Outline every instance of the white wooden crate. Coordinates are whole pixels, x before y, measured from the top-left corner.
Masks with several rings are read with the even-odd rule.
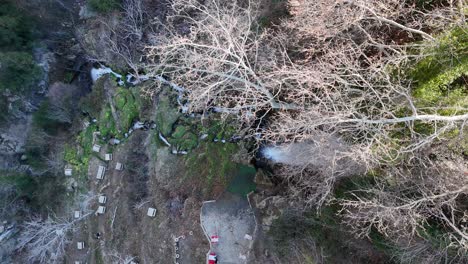
[[[99,181],[100,180],[104,179],[104,177],[106,169],[104,166],[100,166],[99,165],[98,170],[96,177]]]
[[[157,209],[153,208],[149,207],[151,208],[148,208],[147,215],[151,217],[155,217],[157,212]]]

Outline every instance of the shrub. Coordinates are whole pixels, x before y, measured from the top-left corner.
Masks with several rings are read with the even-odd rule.
[[[32,177],[25,174],[9,172],[10,171],[2,171],[0,177],[0,184],[11,185],[15,187],[16,194],[19,196],[31,198],[36,186],[33,178]]]
[[[87,97],[82,98],[80,107],[82,111],[86,112],[93,117],[98,117],[101,111],[103,104],[105,100],[104,91],[104,84],[107,77],[103,77],[103,78],[98,79],[94,85],[93,85],[91,93],[86,96]]]
[[[22,49],[29,48],[32,40],[31,27],[32,26],[30,20],[28,19],[11,5],[10,3],[5,3],[2,1],[4,3],[0,3],[0,47],[4,50],[18,50]]]
[[[60,178],[49,175],[38,176],[34,176],[23,173],[19,173],[10,171],[0,171],[0,184],[9,185],[13,185],[17,196],[20,198],[26,199],[32,207],[34,209],[38,210],[43,209],[47,210],[59,205],[62,200],[64,192],[64,187]]]
[[[34,126],[29,133],[27,141],[25,147],[27,156],[30,157],[27,162],[33,169],[38,170],[43,170],[47,168],[46,161],[47,155],[50,149],[49,140],[49,135],[43,130]]]
[[[46,99],[43,102],[39,108],[34,114],[33,117],[34,125],[42,129],[50,135],[54,135],[57,131],[61,127],[66,124],[71,124],[72,118],[69,113],[65,110],[56,106]]]
[[[32,55],[26,52],[0,52],[0,91],[3,90],[8,89],[13,92],[23,92],[29,89],[33,83],[37,80],[41,72],[39,67],[35,63]]]

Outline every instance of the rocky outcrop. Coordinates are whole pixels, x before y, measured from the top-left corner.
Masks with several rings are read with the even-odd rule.
[[[252,197],[253,206],[258,210],[260,214],[259,225],[262,231],[267,232],[270,228],[274,220],[278,219],[282,213],[284,209],[288,206],[287,202],[285,198],[281,196],[270,196],[263,194],[257,194]]]
[[[34,50],[34,56],[37,64],[42,70],[41,75],[38,79],[31,92],[27,94],[15,95],[10,95],[6,94],[7,100],[9,104],[8,111],[8,115],[5,122],[0,125],[0,170],[17,168],[20,164],[20,160],[25,151],[25,145],[32,121],[32,114],[38,107],[48,88],[49,72],[51,65],[55,60],[53,53],[44,48],[38,48]]]
[[[24,147],[26,140],[27,132],[29,129],[28,121],[23,121],[23,123],[18,123],[11,126],[5,129],[0,129],[0,170],[17,169],[20,165],[20,160],[24,153]]]

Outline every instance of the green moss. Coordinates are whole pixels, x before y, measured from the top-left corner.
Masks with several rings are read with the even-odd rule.
[[[199,177],[206,187],[205,192],[206,193],[210,192],[214,182],[227,186],[229,180],[229,176],[235,171],[237,164],[232,161],[232,156],[239,151],[239,146],[236,144],[226,144],[210,142],[203,142],[197,149],[189,153],[186,157],[186,165],[191,170],[187,172],[189,176],[195,177]]]
[[[117,109],[123,109],[125,106],[127,102],[127,99],[125,93],[121,91],[119,91],[114,99]]]
[[[454,129],[446,133],[446,137],[449,139],[448,148],[452,151],[458,155],[463,156],[468,156],[468,129],[466,126],[463,131],[463,133],[458,129]]]
[[[185,126],[177,126],[174,132],[171,136],[172,137],[176,139],[183,138],[184,135],[190,131],[190,128]]]
[[[66,144],[64,154],[64,159],[68,164],[72,165],[76,165],[80,163],[79,161],[79,157],[77,153],[76,149]]]
[[[422,52],[430,55],[417,63],[411,72],[411,76],[420,83],[424,83],[430,80],[449,69],[462,64],[466,59],[464,55],[466,55],[468,51],[468,33],[466,32],[467,28],[455,28],[438,37],[438,45],[427,50],[423,50]]]
[[[463,107],[467,106],[468,104],[466,87],[460,86],[453,86],[451,85],[454,81],[463,76],[468,76],[468,56],[463,63],[447,70],[439,74],[427,81],[419,85],[414,92],[414,96],[427,104],[430,103],[436,103],[444,105],[459,105]]]
[[[93,137],[93,133],[97,131],[97,126],[94,124],[93,124],[89,126],[78,135],[78,141],[81,147],[84,149],[85,153],[89,153],[88,154],[92,152]]]
[[[135,87],[130,88],[130,89],[133,94],[137,104],[139,105],[140,111],[140,118],[144,120],[154,120],[154,106],[153,108],[154,97],[143,95],[142,96],[141,89],[139,86]]]
[[[218,117],[214,116],[212,117],[206,121],[205,125],[201,126],[199,129],[201,134],[208,134],[208,139],[211,140],[217,139],[218,140],[226,139],[227,140],[231,138],[231,137],[235,135],[236,129],[234,123],[229,120],[222,119]]]
[[[89,162],[91,155],[93,155],[92,149],[93,141],[93,133],[97,131],[97,126],[93,124],[89,126],[84,130],[80,132],[76,139],[77,145],[66,145],[64,151],[64,159],[68,165],[71,165],[73,169],[73,176],[79,180],[83,183],[87,181],[87,174]]]
[[[132,124],[134,120],[139,117],[140,107],[139,103],[130,89],[123,88],[119,87],[113,100],[115,104],[116,109],[119,115],[120,121],[123,131],[128,131]]]
[[[413,94],[417,100],[418,106],[447,106],[468,107],[468,91],[466,87],[466,81],[462,81],[468,77],[468,28],[463,28],[457,27],[438,37],[438,45],[428,50],[424,50],[422,53],[431,54],[414,65],[413,69],[409,71],[409,76],[416,84]],[[446,115],[454,114],[453,110],[444,109],[437,112]],[[462,80],[460,84],[457,81]]]
[[[183,150],[185,150],[189,151],[197,147],[198,143],[198,136],[191,131],[191,127],[189,126],[184,126],[180,125],[182,126],[177,126],[174,132],[172,133],[170,139],[169,137],[169,142],[173,145],[175,145],[178,149]]]
[[[457,27],[446,31],[437,38],[436,45],[424,50],[419,50],[414,55],[425,55],[423,60],[411,63],[406,68],[406,78],[412,80],[414,84],[412,94],[415,100],[416,107],[420,109],[420,114],[434,114],[447,116],[465,114],[468,107],[468,27]],[[397,149],[406,146],[413,140],[414,132],[424,136],[433,134],[435,127],[433,123],[425,121],[417,121],[413,123],[413,131],[409,130],[407,124],[398,124],[392,132],[392,142],[388,142]],[[406,107],[400,109],[396,112],[396,116],[400,117],[409,116],[413,114],[412,110]],[[455,133],[455,130],[449,130],[444,133],[441,138],[451,138],[451,134]],[[389,160],[397,156],[396,153],[389,153]]]
[[[103,137],[114,136],[118,134],[118,132],[116,128],[115,121],[113,117],[111,109],[108,103],[106,105],[102,110],[100,117],[98,121],[99,125],[99,130],[101,134]]]

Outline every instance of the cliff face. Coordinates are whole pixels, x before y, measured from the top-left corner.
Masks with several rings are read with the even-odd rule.
[[[25,147],[31,128],[33,114],[39,107],[47,93],[49,84],[66,79],[71,82],[74,76],[69,70],[77,71],[85,63],[81,58],[81,50],[74,36],[74,21],[78,15],[79,7],[75,1],[29,1],[15,1],[11,3],[26,19],[31,21],[31,32],[30,48],[20,48],[26,53],[31,53],[37,69],[32,69],[28,73],[34,81],[25,89],[20,91],[15,91],[14,87],[8,87],[0,91],[2,111],[0,121],[0,170],[26,170],[26,166],[21,166],[22,162],[29,158],[25,156]],[[8,47],[4,48],[0,47],[0,52],[8,52],[12,50]],[[17,14],[11,14],[14,18]]]

